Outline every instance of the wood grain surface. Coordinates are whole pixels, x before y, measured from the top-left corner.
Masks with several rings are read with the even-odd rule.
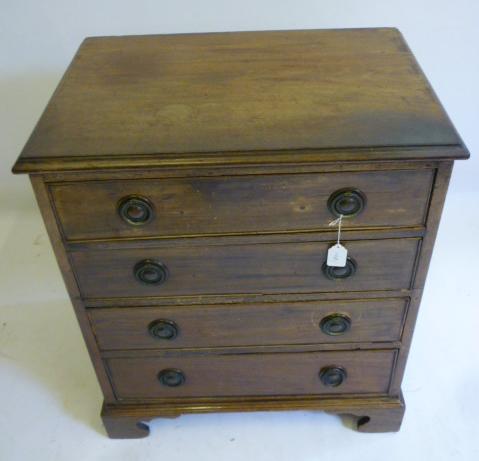
[[[407,303],[407,299],[388,299],[351,301],[280,303],[222,306],[158,307],[106,308],[89,309],[88,314],[100,348],[104,350],[113,349],[144,349],[183,348],[283,344],[331,343],[395,341],[400,340]],[[322,331],[320,324],[323,319],[334,314],[345,315],[350,321],[350,329],[339,335],[329,335]],[[175,323],[178,335],[172,339],[157,339],[149,333],[149,325],[160,319]]]
[[[70,182],[50,185],[50,189],[58,216],[67,240],[172,236],[208,234],[260,232],[272,232],[325,229],[334,218],[327,206],[329,197],[336,191],[342,189],[359,189],[366,197],[366,208],[358,215],[344,220],[344,228],[369,227],[418,226],[424,223],[431,188],[435,170],[406,170],[402,171],[383,171],[310,174],[256,175],[167,179]],[[141,225],[131,225],[120,217],[118,206],[122,199],[129,196],[143,196],[153,207],[153,217],[149,222]]]
[[[395,354],[394,350],[374,351],[286,353],[270,354],[218,355],[164,357],[152,358],[130,358],[107,359],[107,365],[111,373],[115,393],[119,399],[144,399],[190,397],[198,396],[271,395],[359,394],[387,394]],[[319,379],[319,373],[322,367],[341,366],[347,371],[347,379],[337,387],[326,387]],[[184,373],[185,381],[183,385],[176,387],[168,387],[161,384],[157,376],[160,371],[165,369],[178,369]]]
[[[64,168],[67,161],[72,169],[139,166],[143,157],[179,161],[184,154],[194,153],[196,158],[207,158],[208,153],[221,158],[224,152],[272,152],[287,152],[292,162],[303,150],[359,149],[352,157],[367,158],[369,153],[360,149],[388,147],[426,147],[414,155],[424,159],[435,155],[427,147],[450,146],[448,157],[467,157],[467,151],[430,87],[401,35],[395,28],[370,29],[281,31],[88,38],[84,41],[27,143],[15,168],[16,172]],[[400,152],[392,150],[391,157],[401,158]],[[315,152],[316,162],[323,158],[321,152]]]
[[[322,272],[328,249],[333,242],[306,242],[302,243],[221,245],[185,247],[134,249],[104,251],[100,250],[72,251],[70,256],[83,298],[189,295],[241,293],[298,292],[328,292],[407,289],[411,283],[417,250],[420,239],[408,238],[342,242],[349,250],[349,255],[357,262],[357,272],[349,278],[338,280],[329,280]],[[144,260],[155,260],[165,265],[169,273],[168,279],[162,285],[147,285],[136,280],[134,276],[134,266]]]

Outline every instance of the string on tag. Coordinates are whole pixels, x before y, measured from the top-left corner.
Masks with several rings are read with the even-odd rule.
[[[345,267],[346,265],[348,252],[346,248],[340,244],[340,240],[342,223],[343,215],[341,214],[338,218],[328,224],[330,227],[338,225],[337,243],[328,249],[327,260],[326,265],[332,267]]]
[[[343,216],[341,213],[338,218],[334,220],[329,223],[329,227],[338,226],[337,241],[337,245],[340,245],[340,241],[341,229]]]

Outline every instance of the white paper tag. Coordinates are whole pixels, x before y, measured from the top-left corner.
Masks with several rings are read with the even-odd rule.
[[[329,248],[327,258],[327,266],[336,267],[345,267],[347,259],[347,249],[343,246],[338,243],[333,246]]]

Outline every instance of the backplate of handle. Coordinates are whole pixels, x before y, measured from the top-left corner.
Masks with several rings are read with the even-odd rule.
[[[359,214],[364,210],[367,201],[365,194],[358,189],[354,188],[344,188],[334,192],[329,198],[328,203],[328,207],[333,216],[338,217],[341,215],[346,218],[355,216]]]
[[[337,387],[344,383],[347,377],[346,371],[343,367],[339,366],[326,366],[321,369],[319,373],[319,377],[323,385],[330,387]]]
[[[131,225],[142,225],[147,223],[153,218],[153,207],[151,203],[147,198],[141,196],[131,195],[133,196],[128,196],[121,199],[118,205],[118,212],[121,218],[127,223]]]
[[[320,327],[322,331],[326,334],[330,336],[336,336],[344,334],[351,329],[351,319],[347,315],[339,313],[333,313],[323,318],[320,323]]]
[[[323,263],[322,270],[324,274],[328,279],[333,280],[337,280],[346,279],[353,276],[357,270],[357,264],[355,260],[351,257],[347,257],[346,264],[344,267],[336,267],[327,265],[326,261]]]
[[[163,283],[167,280],[169,274],[166,265],[158,261],[148,259],[138,262],[134,267],[133,272],[136,279],[142,283],[149,285],[159,285]]]

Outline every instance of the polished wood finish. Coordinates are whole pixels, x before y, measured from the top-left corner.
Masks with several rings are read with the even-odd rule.
[[[69,294],[79,324],[100,385],[105,398],[105,402],[110,403],[116,400],[115,399],[107,373],[102,363],[98,345],[90,328],[87,314],[84,308],[72,268],[69,262],[69,257],[62,243],[61,236],[58,225],[53,210],[49,201],[49,196],[45,185],[41,177],[35,176],[30,176],[31,183],[55,254],[57,262],[62,274],[63,279]]]
[[[406,321],[403,336],[403,345],[399,354],[397,365],[392,385],[393,392],[398,393],[400,390],[401,383],[405,370],[407,359],[411,345],[414,328],[418,313],[423,290],[437,232],[445,200],[453,166],[453,162],[444,162],[438,168],[435,182],[431,197],[431,201],[428,218],[428,231],[423,240],[422,243],[415,275],[410,307]]]
[[[115,358],[107,358],[107,366],[111,374],[115,394],[119,400],[139,400],[160,398],[267,395],[362,394],[387,394],[396,351],[348,351],[294,353],[201,355],[190,355],[186,352],[159,357]],[[319,375],[322,368],[339,365],[346,370],[347,377],[340,386],[328,386],[322,383]],[[184,374],[184,384],[167,387],[159,382],[158,374],[163,370],[178,370]]]
[[[316,292],[408,289],[411,284],[419,239],[405,238],[380,240],[344,242],[357,263],[357,272],[349,278],[338,280],[331,280],[324,275],[321,268],[326,259],[327,251],[333,242],[284,243],[245,245],[211,245],[170,248],[166,247],[143,249],[72,251],[70,257],[83,298],[190,295],[239,293],[304,292]],[[160,285],[139,283],[134,277],[134,266],[144,260],[157,261],[167,267],[169,274],[168,279]]]
[[[98,160],[120,160],[117,167],[146,166],[140,162],[152,157],[179,162],[190,152],[197,158],[221,156],[223,152],[270,152],[273,159],[276,152],[348,148],[425,146],[415,154],[423,160],[432,155],[429,146],[458,146],[459,152],[449,151],[448,156],[465,156],[466,151],[397,29],[372,29],[287,31],[88,38],[84,41],[29,140],[16,166],[17,171],[33,171],[36,163],[46,169],[57,169],[62,162],[50,162],[66,158],[76,163],[76,169],[102,168]],[[315,161],[322,157],[318,152]]]
[[[99,345],[102,350],[129,349],[170,349],[181,348],[258,345],[324,343],[377,342],[399,341],[408,303],[407,299],[390,298],[377,300],[320,302],[270,303],[243,305],[225,305],[177,307],[152,307],[106,308],[89,309],[88,314]],[[350,319],[350,328],[342,334],[331,335],[321,331],[321,323],[325,318],[335,314],[343,315]],[[149,326],[160,319],[172,322],[177,326],[177,335],[173,338],[163,339],[150,335]]]
[[[352,173],[260,175],[166,179],[76,182],[52,184],[50,190],[66,240],[78,240],[138,237],[181,236],[204,234],[218,234],[272,232],[327,229],[329,222],[336,218],[328,208],[328,200],[337,190],[346,188],[359,189],[364,195],[367,202],[365,209],[358,215],[344,221],[345,228],[371,227],[419,226],[424,224],[434,173],[434,169],[410,171],[380,171]],[[122,218],[118,209],[126,197],[138,197],[148,200],[153,209],[151,218],[144,225],[132,224]]]
[[[394,29],[358,29],[354,30],[253,32],[159,36],[89,38],[83,43],[15,165],[14,172],[29,172],[46,226],[105,399],[101,417],[111,438],[146,437],[150,419],[216,411],[317,410],[353,416],[354,427],[363,432],[398,431],[405,409],[400,387],[453,162],[469,155],[400,34]],[[340,209],[352,215],[343,220],[342,242],[349,251],[351,276],[340,280],[324,265],[327,250],[337,239],[337,229],[327,226]]]
[[[159,416],[163,418],[174,418],[187,413],[197,414],[211,412],[260,411],[299,410],[315,410],[347,416],[349,424],[351,415],[353,419],[353,426],[360,432],[394,432],[400,429],[405,409],[402,393],[394,397],[358,397],[354,398],[320,397],[296,397],[286,396],[270,397],[214,398],[191,401],[186,399],[178,400],[169,400],[163,403],[133,404],[104,404],[102,410],[102,418],[108,434],[111,438],[141,438],[149,435],[149,421]]]

